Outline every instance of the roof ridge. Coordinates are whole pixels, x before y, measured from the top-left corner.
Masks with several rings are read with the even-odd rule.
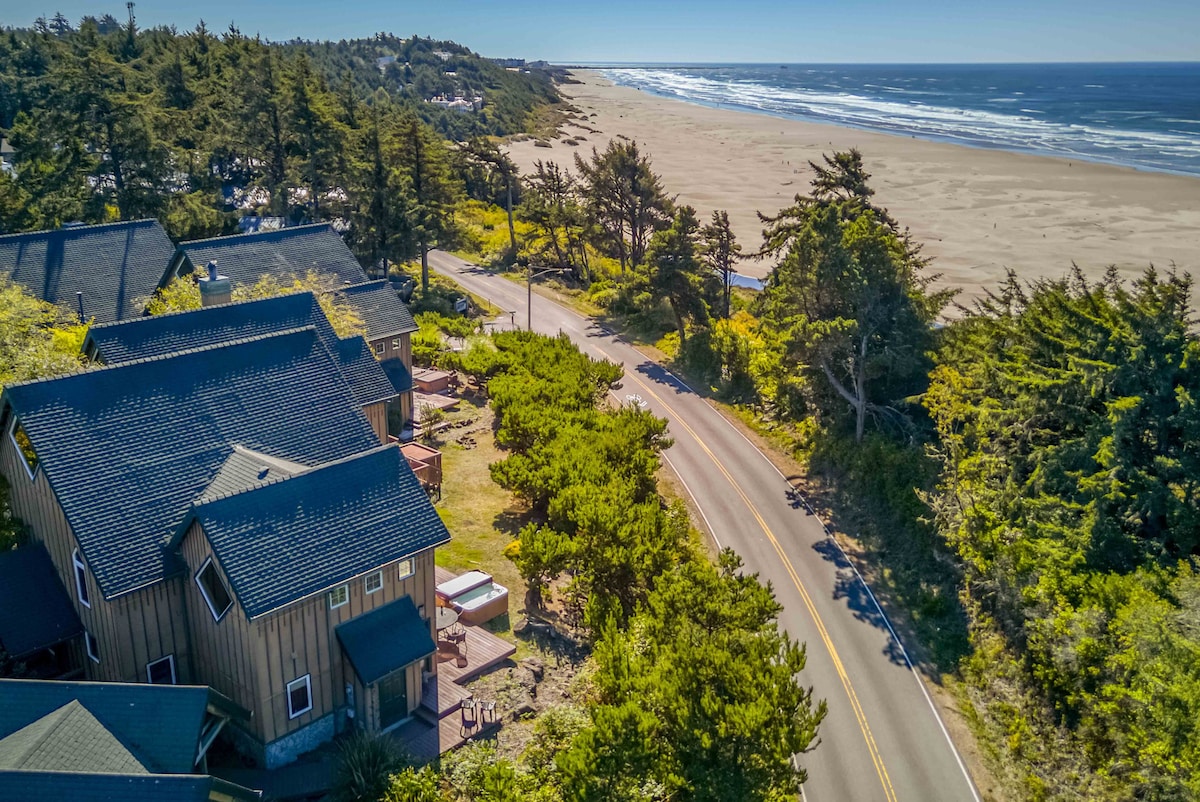
[[[34,231],[18,232],[0,235],[0,241],[11,239],[41,235],[51,235],[61,233],[66,233],[90,231],[108,227],[141,225],[149,223],[158,223],[156,218],[141,218],[136,220],[69,226],[62,226],[52,229],[42,229]]]
[[[337,289],[343,292],[355,289],[361,289],[373,284],[381,284],[390,286],[390,280],[385,278],[381,278],[379,279],[368,279],[368,281],[343,286]]]
[[[178,248],[183,249],[203,243],[210,243],[223,240],[228,241],[243,241],[250,238],[261,238],[308,229],[325,228],[333,231],[332,225],[327,222],[318,222],[294,226],[289,226],[277,229],[233,234],[180,242]]]
[[[311,290],[304,289],[285,292],[276,295],[259,298],[242,299],[220,304],[214,304],[193,309],[172,310],[154,315],[145,315],[141,317],[98,324],[89,327],[89,332],[99,329],[104,329],[127,324],[151,321],[214,309],[223,309],[236,306],[264,302],[275,301],[279,299],[308,294],[315,300],[315,295]]]
[[[89,375],[163,361],[183,356],[189,356],[225,348],[232,348],[274,338],[282,338],[295,335],[301,332],[310,331],[316,334],[316,327],[311,324],[280,331],[267,333],[214,344],[176,351],[150,357],[144,357],[112,365],[101,365],[66,374],[11,383],[4,386],[4,395],[13,388],[38,385],[75,377]]]
[[[294,479],[305,477],[328,468],[332,468],[394,448],[398,448],[398,444],[388,443],[315,466],[306,466],[305,470],[299,471],[291,475],[276,476],[240,489],[221,494],[199,501],[192,501],[192,510],[194,514],[199,508]]]

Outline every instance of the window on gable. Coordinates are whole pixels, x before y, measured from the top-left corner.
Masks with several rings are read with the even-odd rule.
[[[30,440],[19,422],[14,418],[9,432],[10,438],[21,455],[27,472],[31,480],[34,478],[39,463],[37,455]]]
[[[378,355],[384,354],[386,349],[385,343],[381,342],[377,342],[372,345],[373,351]]]
[[[78,600],[86,607],[91,608],[89,593],[87,583],[87,569],[77,548],[73,553],[72,557],[77,595]]]
[[[289,718],[294,718],[312,709],[311,686],[310,675],[306,675],[287,684],[287,694]]]
[[[403,579],[412,575],[414,571],[413,566],[413,560],[411,558],[400,561],[398,564],[398,578]]]
[[[232,605],[232,599],[211,558],[208,558],[195,577],[198,586],[215,620],[219,621]]]
[[[174,659],[173,655],[169,655],[151,662],[147,664],[146,669],[148,682],[152,684],[168,684],[172,685],[176,684],[176,679]]]
[[[336,609],[348,603],[348,585],[344,584],[334,589],[328,593],[329,609]]]
[[[85,630],[85,645],[88,657],[95,663],[100,663],[99,649],[97,639],[89,632]]]
[[[364,586],[366,594],[372,594],[382,589],[383,585],[383,573],[380,571],[375,573],[367,575],[364,579]]]
[[[401,340],[398,338],[394,338],[391,342],[392,349],[397,351],[401,350]]]

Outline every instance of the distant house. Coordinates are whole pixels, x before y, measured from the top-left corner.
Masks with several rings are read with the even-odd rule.
[[[397,446],[381,444],[328,330],[306,322],[299,298],[312,310],[312,298],[299,295],[258,310],[296,305],[292,318],[277,310],[276,325],[302,324],[275,332],[244,303],[97,329],[88,346],[109,366],[52,379],[9,385],[0,396],[0,470],[10,484],[10,505],[44,548],[85,632],[70,647],[88,680],[209,684],[252,715],[225,728],[244,749],[269,767],[279,766],[352,725],[380,730],[404,720],[421,702],[423,671],[437,671],[433,662],[434,548],[448,541],[448,533]]]
[[[232,719],[245,720],[250,713],[206,687],[167,687],[151,684],[83,683],[0,679],[0,800],[139,800],[173,802],[180,800],[227,801],[258,800],[259,793],[207,775],[207,753],[218,733]]]
[[[340,236],[326,223],[181,243],[165,281],[203,269],[210,263],[215,263],[220,274],[228,279],[231,287],[253,285],[264,275],[272,275],[283,284],[312,271],[330,277],[333,288],[343,296],[363,321],[371,350],[384,366],[398,399],[390,412],[390,434],[401,437],[414,420],[411,387],[412,360],[410,341],[411,333],[417,329],[410,312],[393,287],[385,280],[370,280]]]
[[[234,286],[255,284],[263,275],[270,275],[282,281],[305,276],[310,270],[331,277],[334,287],[361,283],[367,280],[366,274],[337,232],[329,224],[321,223],[181,243],[164,277],[164,283],[197,270],[203,270],[209,262],[216,262],[222,275],[228,276]]]
[[[338,338],[313,294],[302,292],[269,298],[207,307],[201,309],[142,318],[138,320],[90,327],[83,346],[83,353],[91,361],[108,365],[117,365],[140,359],[157,357],[192,348],[206,347],[308,327],[312,327],[346,379],[354,399],[370,421],[381,442],[386,441],[389,404],[400,397],[380,363],[373,357],[363,337]]]
[[[156,219],[89,226],[74,226],[53,230],[0,236],[0,270],[37,297],[77,313],[81,301],[84,317],[103,323],[136,318],[143,314],[146,302],[165,281],[162,270],[172,259],[175,248]]]

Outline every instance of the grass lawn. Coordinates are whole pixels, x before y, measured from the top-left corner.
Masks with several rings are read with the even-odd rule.
[[[495,581],[509,589],[509,615],[489,622],[485,627],[517,645],[519,660],[528,644],[512,635],[511,624],[524,614],[526,585],[512,562],[503,555],[504,548],[513,541],[526,520],[526,511],[510,494],[492,481],[488,466],[504,456],[494,445],[491,410],[464,399],[459,410],[448,419],[462,422],[473,420],[469,425],[444,430],[433,444],[442,451],[443,471],[442,499],[435,505],[452,538],[451,542],[436,551],[436,564],[459,574],[471,570],[480,570],[492,575]]]

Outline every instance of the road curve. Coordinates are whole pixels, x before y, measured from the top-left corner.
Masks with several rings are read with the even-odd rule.
[[[625,365],[622,395],[638,393],[655,414],[667,419],[674,444],[665,454],[720,546],[734,548],[749,569],[770,582],[783,608],[781,623],[791,636],[807,644],[807,666],[801,679],[828,703],[829,713],[821,727],[819,748],[799,760],[810,776],[803,789],[806,802],[980,801],[976,790],[919,676],[867,585],[816,516],[793,493],[785,477],[746,437],[672,374],[593,321],[543,297],[533,297],[533,329],[546,333],[566,332],[585,352]],[[505,310],[522,326],[526,316],[526,288],[441,252],[430,253],[430,267]]]

